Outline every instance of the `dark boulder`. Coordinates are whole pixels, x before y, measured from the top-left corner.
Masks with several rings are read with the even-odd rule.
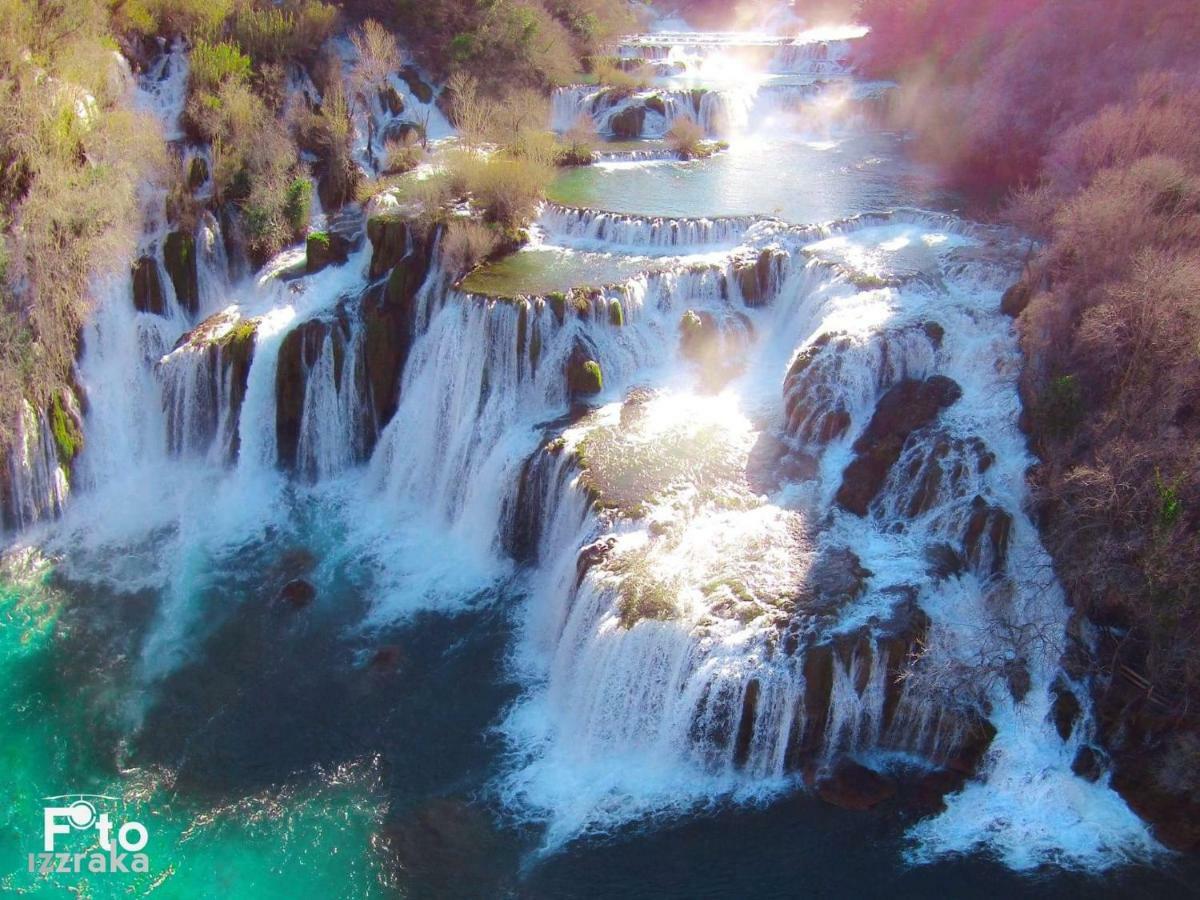
[[[385,141],[396,141],[407,146],[422,143],[426,137],[425,128],[418,123],[406,120],[391,123],[384,129],[383,136]]]
[[[826,802],[845,809],[860,811],[868,810],[895,796],[897,791],[895,783],[890,779],[849,759],[841,759],[830,772],[818,776],[816,787],[817,795]]]
[[[172,231],[166,236],[163,247],[165,267],[174,287],[178,304],[191,315],[195,315],[199,307],[198,266],[197,262],[194,237],[190,234],[179,231]]]
[[[140,312],[164,315],[166,311],[166,302],[156,260],[149,256],[143,256],[138,258],[134,265],[132,282],[134,307]]]
[[[1005,315],[1015,318],[1021,315],[1028,305],[1032,298],[1033,292],[1032,286],[1025,280],[1021,280],[1009,287],[1002,296],[1000,308]]]
[[[433,99],[434,95],[433,88],[422,79],[417,69],[411,65],[404,65],[400,71],[400,77],[404,80],[413,96],[422,104],[429,104]]]
[[[614,138],[628,140],[640,138],[643,130],[646,111],[644,106],[635,104],[629,106],[612,116],[609,122],[609,130]]]
[[[607,537],[598,540],[580,550],[576,562],[576,588],[580,585],[589,570],[595,566],[602,563],[608,556],[616,545],[616,537]]]
[[[379,89],[378,96],[380,101],[381,107],[392,115],[398,115],[404,112],[405,106],[403,98],[397,90],[389,84]]]
[[[1084,745],[1079,748],[1072,762],[1072,771],[1077,775],[1087,781],[1094,783],[1100,780],[1104,772],[1104,766],[1100,753],[1090,745]]]
[[[1062,678],[1058,678],[1051,687],[1051,691],[1055,698],[1053,703],[1051,712],[1057,732],[1064,742],[1068,740],[1080,718],[1082,707],[1075,693]]]
[[[893,465],[899,457],[906,441],[913,432],[933,422],[943,409],[954,403],[961,395],[961,390],[955,382],[943,376],[933,376],[924,380],[904,380],[888,390],[879,401],[870,423],[853,446],[856,456],[843,473],[843,479],[836,498],[840,506],[857,515],[863,516],[882,487]]]

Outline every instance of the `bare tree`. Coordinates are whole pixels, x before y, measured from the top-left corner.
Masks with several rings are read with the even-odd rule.
[[[450,77],[448,85],[452,98],[452,116],[465,144],[472,149],[483,143],[494,128],[494,118],[491,107],[485,99],[479,95],[478,83],[474,77],[457,71]]]
[[[351,34],[351,41],[359,57],[356,73],[357,80],[362,88],[379,88],[385,85],[389,76],[399,69],[401,61],[400,53],[395,38],[384,26],[374,19],[367,19],[360,28]]]

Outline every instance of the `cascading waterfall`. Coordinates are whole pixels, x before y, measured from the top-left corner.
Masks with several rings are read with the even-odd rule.
[[[1060,589],[1037,580],[1049,563],[1023,507],[1027,451],[1016,425],[1018,355],[1010,324],[998,312],[1000,290],[1012,277],[1012,234],[907,210],[801,227],[762,216],[645,217],[545,204],[536,227],[546,246],[655,260],[643,273],[613,284],[502,300],[457,289],[441,265],[439,242],[405,232],[398,267],[420,255],[417,280],[394,298],[365,241],[341,264],[301,276],[302,250],[286,250],[253,279],[240,277],[216,218],[206,213],[197,228],[198,310],[181,308],[162,266],[162,196],[147,196],[144,246],[170,299],[162,315],[133,309],[129,274],[103,281],[78,370],[90,404],[77,478],[88,489],[57,541],[77,554],[69,569],[163,592],[157,623],[142,652],[147,682],[168,673],[221,611],[200,609],[207,566],[291,532],[292,502],[320,504],[375,597],[366,627],[393,623],[417,609],[460,609],[499,584],[524,590],[510,666],[526,688],[500,725],[513,757],[494,785],[508,811],[546,823],[545,849],[635,820],[732,800],[765,800],[850,756],[880,767],[973,767],[991,738],[979,779],[950,799],[947,813],[920,823],[914,859],[991,844],[1017,869],[1060,855],[1092,865],[1153,850],[1146,830],[1103,783],[1087,785],[1069,772],[1080,737],[1063,742],[1046,723],[1066,617]],[[827,87],[814,82],[768,85],[647,92],[611,102],[593,87],[560,88],[553,96],[553,127],[565,131],[582,114],[603,122],[654,95],[665,110],[647,112],[652,135],[681,115],[697,119],[709,134],[742,133],[768,115],[791,113]],[[841,75],[847,48],[836,35],[794,41],[770,37],[660,35],[623,44],[619,54],[702,70],[734,57],[789,74]],[[10,482],[30,520],[64,503],[51,427],[29,410],[24,457],[10,460]],[[187,57],[177,48],[164,55],[138,89],[175,140]],[[372,166],[380,127],[396,118],[373,96],[358,115],[359,163]],[[573,388],[568,374],[585,361],[604,373],[597,395]],[[1057,801],[1055,819],[1019,807],[1029,786]],[[312,86],[294,77],[293,102],[304,102]],[[115,495],[134,511],[106,516]],[[370,211],[398,214],[383,198]]]

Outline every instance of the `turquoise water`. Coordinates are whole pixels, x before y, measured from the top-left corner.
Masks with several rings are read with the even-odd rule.
[[[45,896],[70,890],[80,897],[191,896],[319,897],[380,895],[386,880],[380,856],[371,849],[384,808],[380,768],[368,760],[235,796],[217,794],[207,797],[180,787],[171,768],[151,762],[131,762],[122,717],[127,705],[144,703],[144,697],[126,692],[127,666],[116,641],[106,646],[90,628],[108,625],[117,630],[139,614],[140,598],[98,597],[111,605],[105,624],[79,616],[71,595],[54,585],[48,572],[28,582],[0,586],[0,716],[6,725],[0,756],[8,786],[0,815],[0,891],[17,895]],[[41,849],[42,796],[80,792],[121,798],[104,806],[116,821],[142,821],[149,833],[149,872],[43,876],[27,872],[27,854]],[[67,840],[62,848],[81,853],[95,846],[95,841]]]

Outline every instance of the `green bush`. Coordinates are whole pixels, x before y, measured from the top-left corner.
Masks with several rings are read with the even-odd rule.
[[[237,45],[229,42],[211,43],[201,39],[195,44],[190,57],[190,68],[191,90],[195,92],[216,92],[224,82],[232,81],[242,83],[248,81],[251,73],[251,58],[240,51]]]
[[[284,215],[296,236],[302,234],[307,227],[311,215],[312,187],[311,181],[305,177],[299,177],[292,181],[287,190],[284,207]]]

